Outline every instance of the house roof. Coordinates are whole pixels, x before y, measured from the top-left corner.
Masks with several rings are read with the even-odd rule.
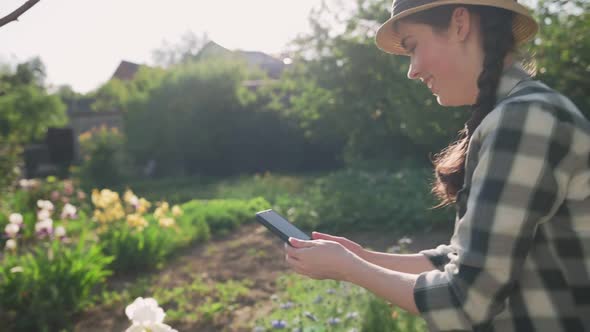
[[[224,56],[231,56],[233,55],[245,60],[250,66],[254,66],[259,68],[266,72],[271,78],[278,78],[284,69],[285,65],[282,60],[265,53],[257,51],[249,51],[239,50],[231,51],[218,44],[213,41],[209,41],[196,56],[198,58],[203,58],[215,56],[215,57]]]
[[[112,79],[117,78],[121,80],[132,80],[139,69],[140,65],[132,62],[123,60],[116,69],[112,76]]]

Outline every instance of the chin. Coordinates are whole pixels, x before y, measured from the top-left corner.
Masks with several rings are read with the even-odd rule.
[[[437,98],[436,98],[439,105],[447,107],[455,107],[468,105],[468,104],[464,102],[460,102],[459,100],[454,100],[451,98],[444,98],[446,97],[440,95],[436,95]]]

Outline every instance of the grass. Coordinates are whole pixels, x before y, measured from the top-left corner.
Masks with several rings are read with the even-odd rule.
[[[165,200],[173,204],[180,204],[195,199],[249,199],[260,196],[264,197],[272,203],[281,195],[287,194],[296,195],[303,193],[306,187],[314,181],[319,175],[277,175],[269,173],[264,174],[246,175],[231,178],[193,177],[180,177],[135,181],[129,182],[123,187],[118,189],[132,188],[136,194],[151,201]]]
[[[196,274],[191,277],[192,283],[183,283],[175,287],[170,287],[166,285],[170,280],[163,279],[154,283],[154,278],[148,276],[140,277],[131,285],[121,290],[103,290],[101,305],[105,308],[121,308],[132,302],[136,298],[140,296],[144,297],[148,294],[156,299],[158,303],[166,311],[166,322],[172,326],[184,323],[205,323],[214,322],[234,309],[238,304],[240,297],[246,295],[253,282],[247,279],[241,280],[228,280],[224,282],[214,282],[205,279],[200,275]]]
[[[349,283],[330,280],[314,280],[293,274],[288,274],[278,279],[277,293],[272,296],[273,309],[270,315],[259,319],[255,322],[254,331],[272,331],[282,329],[293,331],[325,332],[332,331],[395,332],[393,331],[414,332],[425,331],[425,324],[421,318],[412,316],[398,308],[392,308],[387,304],[362,288]]]

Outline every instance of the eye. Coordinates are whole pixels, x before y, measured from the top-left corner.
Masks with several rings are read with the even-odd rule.
[[[411,46],[408,50],[408,54],[413,55],[417,47],[417,45],[415,44]]]

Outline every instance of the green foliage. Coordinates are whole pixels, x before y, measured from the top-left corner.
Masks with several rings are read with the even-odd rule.
[[[249,292],[249,287],[252,286],[252,282],[248,280],[244,280],[240,281],[230,280],[223,282],[216,282],[213,287],[209,285],[199,276],[195,276],[193,283],[169,289],[160,288],[154,289],[154,297],[163,305],[167,305],[176,309],[167,311],[167,316],[173,326],[173,321],[191,321],[214,322],[219,317],[233,311],[237,304],[238,299]],[[197,298],[206,299],[195,308],[194,302]]]
[[[273,295],[273,308],[269,316],[256,321],[256,330],[267,331],[277,330],[278,321],[285,325],[284,329],[293,330],[322,332],[327,331],[334,331],[391,332],[403,332],[426,331],[425,324],[421,318],[412,316],[398,309],[393,309],[382,300],[377,298],[362,288],[348,283],[329,280],[319,281],[291,274],[280,277],[277,281],[277,294]]]
[[[37,246],[31,253],[20,256],[6,255],[0,267],[0,309],[8,316],[4,322],[12,325],[12,330],[21,331],[56,331],[70,326],[73,316],[89,305],[93,300],[92,290],[109,276],[110,272],[107,268],[113,257],[104,256],[99,245],[86,243],[85,236],[81,236],[77,246],[71,248],[57,241]]]
[[[276,174],[268,172],[263,174],[245,175],[230,177],[222,177],[190,176],[132,180],[120,186],[115,187],[118,191],[122,191],[127,187],[133,188],[134,192],[150,201],[157,201],[164,200],[172,204],[179,204],[187,202],[193,199],[209,199],[213,198],[226,199],[250,199],[254,197],[262,196],[271,203],[275,202],[276,197],[287,194],[301,194],[306,186],[312,183],[316,175],[294,175]]]
[[[125,223],[110,226],[105,232],[99,235],[105,254],[113,256],[112,269],[118,272],[139,271],[143,271],[162,266],[169,254],[176,248],[175,237],[181,232],[178,230],[164,228],[154,225],[153,219],[151,224],[142,230],[137,229],[129,226]]]
[[[571,1],[551,0],[538,1],[536,12],[536,17],[540,23],[540,31],[535,43],[531,48],[537,62],[538,78],[557,90],[571,98],[585,115],[590,118],[590,77],[588,73],[590,69],[590,2],[582,0]]]
[[[185,203],[181,207],[183,212],[181,216],[177,218],[175,226],[168,227],[159,226],[157,221],[151,216],[147,216],[148,225],[141,230],[130,226],[124,222],[117,222],[108,226],[99,236],[106,254],[114,256],[114,260],[112,266],[115,271],[141,271],[160,267],[174,251],[190,244],[207,241],[211,235],[230,231],[240,224],[253,220],[255,212],[268,208],[270,204],[260,197],[249,200],[223,200],[193,201]]]
[[[25,63],[20,65],[16,73],[3,74],[0,78],[0,82],[4,93],[0,98],[0,138],[7,139],[11,138],[15,140],[15,143],[24,144],[43,138],[48,127],[65,125],[66,121],[65,106],[57,96],[48,95],[44,88],[38,84],[36,80],[27,76],[34,76],[38,75],[35,68],[29,68],[30,63]]]
[[[316,180],[314,185],[308,187],[303,195],[294,197],[284,196],[276,201],[275,208],[301,227],[310,230],[319,228],[332,231],[368,229],[393,230],[400,232],[424,231],[440,223],[451,222],[453,218],[450,209],[442,210],[432,209],[436,204],[429,188],[431,177],[431,170],[419,169],[403,169],[396,172],[385,171],[373,172],[351,169],[335,172]]]
[[[65,106],[57,96],[49,95],[43,86],[45,71],[43,64],[37,57],[26,62],[17,65],[15,70],[0,74],[0,133],[0,191],[4,190],[6,186],[10,185],[19,174],[15,171],[15,167],[20,166],[22,159],[21,153],[24,145],[42,139],[49,127],[64,125],[67,121],[65,110]]]
[[[127,155],[125,152],[125,137],[114,128],[99,127],[80,135],[80,149],[83,161],[78,170],[76,175],[82,182],[83,187],[89,189],[94,186],[103,187],[118,184],[126,178],[130,176],[130,163]]]
[[[301,127],[318,141],[345,142],[344,158],[349,162],[368,159],[383,159],[398,162],[404,159],[426,159],[427,153],[437,151],[449,141],[461,127],[466,113],[459,109],[447,109],[443,112],[427,89],[407,79],[408,62],[406,57],[393,56],[380,51],[374,44],[373,28],[385,20],[390,1],[382,0],[372,0],[346,4],[331,2],[327,3],[312,14],[310,18],[313,29],[312,33],[299,39],[296,43],[298,47],[294,57],[301,65],[293,67],[282,80],[284,88],[277,98],[287,101],[284,112],[297,118]]]
[[[127,111],[127,105],[134,100],[141,100],[147,98],[153,89],[160,85],[166,73],[164,69],[160,68],[153,68],[141,66],[132,80],[127,80],[123,81],[115,78],[110,80],[95,91],[89,94],[88,97],[93,98],[94,102],[91,105],[92,110],[100,112],[103,111],[113,111],[118,110],[123,111]]]
[[[362,317],[364,318],[360,330],[362,332],[373,332],[377,331],[390,332],[419,332],[427,330],[426,325],[423,319],[412,315],[398,308],[392,308],[388,303],[381,299],[374,296],[369,296],[366,303]]]
[[[185,214],[193,216],[193,220],[201,218],[205,220],[210,229],[212,234],[225,233],[242,224],[254,220],[254,216],[257,211],[268,209],[271,205],[263,198],[260,197],[249,200],[225,199],[201,200],[194,200],[183,205],[182,207]]]
[[[160,172],[178,175],[184,172],[192,174],[198,170],[211,173],[217,167],[234,167],[227,160],[232,154],[233,143],[232,134],[241,110],[240,89],[244,89],[239,83],[248,76],[245,66],[234,62],[210,60],[182,65],[169,71],[159,86],[144,100],[136,100],[129,105],[129,110],[126,114],[125,129],[128,139],[130,152],[141,166],[153,158],[157,162],[157,168]]]

